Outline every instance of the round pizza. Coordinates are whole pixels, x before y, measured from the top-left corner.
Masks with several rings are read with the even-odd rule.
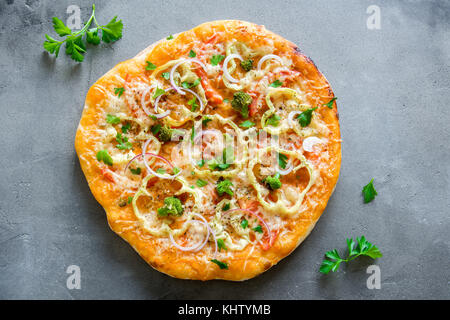
[[[251,278],[267,270],[292,252],[308,235],[324,210],[337,182],[341,159],[341,144],[336,99],[328,82],[312,61],[294,44],[258,25],[236,20],[207,22],[193,29],[164,39],[150,46],[135,57],[119,64],[98,80],[89,90],[75,140],[77,154],[92,193],[106,211],[109,227],[132,246],[149,265],[158,270],[176,278],[206,280],[214,279],[243,280]]]

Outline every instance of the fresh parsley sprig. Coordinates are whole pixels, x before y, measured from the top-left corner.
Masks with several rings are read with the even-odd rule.
[[[359,237],[361,238],[356,238],[357,243],[351,238],[347,240],[348,251],[348,255],[346,259],[341,258],[337,249],[332,250],[325,253],[326,259],[323,260],[319,271],[324,274],[327,274],[331,271],[336,272],[339,268],[340,264],[344,262],[346,263],[360,256],[367,256],[373,259],[377,258],[382,257],[382,253],[380,251],[377,247],[366,240],[364,236]]]
[[[106,43],[110,43],[119,40],[122,36],[123,25],[122,20],[117,20],[117,15],[105,25],[100,25],[97,21],[95,15],[95,6],[93,3],[91,16],[82,29],[76,32],[72,32],[59,18],[55,17],[52,18],[54,31],[61,37],[65,37],[63,40],[59,41],[46,34],[45,33],[46,40],[43,44],[44,49],[50,53],[58,57],[61,46],[65,43],[66,48],[65,53],[78,62],[82,62],[87,49],[86,42],[94,45],[98,45],[102,41]],[[92,23],[96,24],[94,28],[90,28]],[[99,31],[101,31],[101,38],[100,40]]]

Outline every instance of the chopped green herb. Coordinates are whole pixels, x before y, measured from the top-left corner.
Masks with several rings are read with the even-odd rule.
[[[223,100],[224,103],[229,103],[229,99],[226,98],[224,99]]]
[[[220,252],[221,250],[222,249],[227,250],[226,245],[225,247],[225,243],[223,239],[217,239],[217,245]]]
[[[149,61],[146,61],[147,64],[146,69],[147,70],[154,70],[158,67],[156,65]]]
[[[122,125],[121,129],[122,133],[126,134],[131,127],[131,123],[125,123],[127,124]]]
[[[209,182],[199,179],[196,181],[196,185],[199,187],[203,187],[207,185],[208,183]]]
[[[160,96],[166,93],[166,91],[162,89],[158,88],[155,91],[155,92],[153,96],[154,100],[155,99]]]
[[[166,197],[164,200],[164,206],[158,209],[157,212],[159,216],[166,216],[170,215],[177,216],[181,216],[184,210],[181,202],[178,198],[174,197]]]
[[[230,210],[230,203],[227,203],[223,206],[222,211],[226,211]]]
[[[130,169],[131,173],[135,175],[140,175],[141,173],[141,168],[139,167],[135,169],[131,168]]]
[[[188,83],[190,82],[184,81],[182,83],[182,87],[186,89],[189,89],[196,86],[200,84],[201,80],[202,79],[198,78],[192,83]]]
[[[284,84],[279,80],[275,80],[274,82],[270,84],[270,87],[274,87],[275,88],[282,86]]]
[[[191,111],[194,112],[195,112],[199,105],[196,103],[196,99],[197,100],[195,96],[190,100],[188,101],[188,105],[192,106],[191,107]]]
[[[129,142],[127,137],[122,135],[121,133],[117,133],[116,138],[117,143],[116,147],[121,150],[127,150],[132,148],[132,143]]]
[[[231,104],[233,108],[234,109],[240,113],[243,118],[248,118],[248,107],[252,102],[253,101],[250,95],[244,92],[240,91],[234,93],[233,99],[231,103]]]
[[[312,116],[313,111],[317,109],[317,107],[313,108],[311,108],[301,113],[297,118],[298,119],[301,126],[304,127],[308,126],[310,124]]]
[[[286,155],[279,153],[278,154],[278,162],[279,166],[283,169],[287,169],[286,168],[288,157]]]
[[[153,135],[157,135],[157,134],[161,129],[162,128],[161,124],[157,124],[152,126],[151,127],[150,129],[153,134]]]
[[[227,264],[216,259],[213,259],[210,261],[216,264],[221,268],[219,269],[228,269],[228,265]]]
[[[166,39],[166,40],[170,40],[174,39],[173,35],[169,35]]]
[[[202,121],[202,125],[206,127],[208,123],[209,122],[213,120],[207,117],[203,117]]]
[[[67,37],[61,41],[58,41],[46,34],[45,35],[46,40],[43,44],[44,49],[50,53],[58,57],[61,46],[65,43],[66,47],[65,53],[78,62],[82,62],[87,49],[86,42],[97,46],[101,40],[106,43],[117,41],[122,37],[122,33],[123,25],[122,20],[117,21],[117,15],[105,25],[99,25],[95,16],[95,4],[92,7],[92,14],[81,30],[73,32],[57,17],[52,18],[54,30],[60,37]],[[92,23],[96,24],[94,28],[90,28]],[[99,31],[103,32],[100,40]],[[84,41],[84,36],[86,36]]]
[[[196,57],[196,53],[192,50],[190,50],[189,55],[189,57],[193,58]]]
[[[250,60],[244,60],[240,62],[241,67],[246,71],[247,71],[247,72],[251,70],[253,66],[253,61],[249,59]]]
[[[101,162],[103,162],[108,165],[111,166],[113,165],[113,160],[111,156],[109,154],[107,150],[100,150],[102,151],[98,151],[98,152],[96,155],[97,160]]]
[[[173,173],[173,174],[177,174],[182,170],[180,168],[176,167],[175,167],[172,169]]]
[[[374,179],[372,179],[367,185],[363,187],[362,191],[364,198],[364,202],[367,203],[371,202],[375,197],[377,194],[377,192],[374,187],[373,184]]]
[[[262,229],[261,225],[259,225],[251,229],[254,231],[259,233],[263,233],[263,229]]]
[[[239,126],[243,128],[249,128],[254,126],[256,124],[252,122],[253,121],[247,120],[243,122],[239,125]]]
[[[162,174],[166,173],[166,170],[162,168],[158,168],[157,170],[156,168],[156,173]]]
[[[170,73],[168,72],[163,72],[161,75],[164,79],[169,80],[170,78]]]
[[[213,55],[210,60],[210,61],[213,66],[217,66],[225,57],[222,55]]]
[[[216,189],[219,195],[220,196],[221,196],[225,193],[226,193],[231,196],[233,196],[233,191],[231,188],[233,185],[231,181],[227,179],[221,181],[220,180],[217,182]]]
[[[128,197],[127,203],[130,204],[132,203],[133,197],[129,196],[131,197]]]
[[[248,227],[248,220],[244,219],[241,221],[241,226],[244,230],[245,229]]]
[[[280,117],[279,115],[275,114],[274,114],[266,120],[266,125],[268,125],[275,126],[275,127],[279,125]]]
[[[121,88],[114,88],[114,92],[117,96],[118,94],[118,97],[121,97],[125,90],[123,87],[119,87]]]
[[[336,99],[337,101],[337,98],[335,97],[331,99],[328,103],[322,105],[329,107],[327,108],[331,109],[333,108],[333,104]]]
[[[107,114],[106,118],[106,122],[110,124],[116,124],[120,123],[120,118],[116,116],[109,114]]]
[[[360,256],[367,256],[373,259],[377,258],[382,257],[382,253],[380,251],[377,247],[366,240],[364,236],[359,237],[361,238],[356,238],[357,242],[356,249],[355,246],[355,242],[352,238],[346,239],[347,243],[348,251],[348,255],[346,259],[342,259],[336,249],[329,251],[325,253],[326,259],[323,260],[319,270],[322,274],[327,274],[331,271],[336,272],[339,268],[340,264],[343,262],[347,263],[352,260]]]
[[[198,161],[197,160],[197,164],[199,167],[203,167],[205,163],[205,161],[206,160],[202,159]]]

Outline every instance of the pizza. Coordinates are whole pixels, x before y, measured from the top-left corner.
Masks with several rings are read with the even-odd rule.
[[[204,280],[221,279],[237,281],[251,278],[267,270],[292,252],[308,235],[324,210],[337,182],[341,159],[341,142],[336,99],[328,82],[312,61],[294,44],[258,25],[242,21],[229,20],[204,23],[192,29],[156,42],[130,60],[120,63],[98,80],[88,91],[83,112],[76,134],[75,145],[81,166],[93,195],[105,210],[110,228],[128,242],[151,267],[175,278]]]

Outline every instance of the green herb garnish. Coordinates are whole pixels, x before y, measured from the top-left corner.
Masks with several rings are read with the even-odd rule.
[[[213,259],[210,261],[216,264],[221,268],[219,269],[228,269],[228,265],[227,264],[216,259]]]
[[[217,182],[216,189],[219,195],[220,196],[221,196],[225,193],[231,196],[233,196],[233,191],[231,188],[233,185],[231,181],[227,179],[220,181]]]
[[[241,226],[244,230],[245,229],[248,227],[248,221],[247,219],[243,219],[241,222]]]
[[[125,90],[123,87],[119,87],[121,88],[114,88],[114,92],[117,96],[118,94],[118,97],[121,97]]]
[[[196,181],[196,185],[199,187],[203,187],[207,185],[208,183],[208,182],[201,179],[199,179]]]
[[[247,120],[243,122],[239,125],[239,126],[243,128],[249,128],[255,126],[255,123],[251,122],[253,121]]]
[[[217,245],[220,252],[221,250],[222,249],[227,250],[227,248],[226,247],[223,239],[217,239]]]
[[[286,168],[288,157],[286,155],[279,153],[278,154],[278,163],[281,168],[284,169]]]
[[[348,255],[346,259],[342,259],[336,249],[329,251],[325,253],[326,259],[323,260],[319,271],[322,273],[327,274],[331,271],[336,272],[342,262],[346,263],[360,256],[367,256],[373,259],[377,258],[382,257],[382,253],[380,251],[377,247],[366,240],[364,236],[359,237],[361,238],[357,238],[357,244],[355,249],[355,241],[352,239],[347,239]]]
[[[141,173],[141,168],[139,167],[135,169],[131,168],[130,169],[131,173],[135,175],[140,175]]]
[[[304,127],[308,126],[310,124],[312,116],[313,111],[317,109],[317,107],[313,108],[311,108],[301,113],[297,118],[298,119],[301,126]]]
[[[266,120],[266,125],[268,125],[275,126],[275,127],[279,125],[280,117],[279,115],[275,114],[274,114]]]
[[[155,99],[160,96],[166,93],[166,91],[162,89],[158,88],[157,87],[153,96],[154,100]]]
[[[109,114],[107,114],[106,118],[106,122],[110,124],[116,124],[120,123],[120,118],[116,116]]]
[[[190,50],[189,55],[188,53],[189,57],[193,58],[196,57],[196,53],[192,50]]]
[[[127,150],[132,148],[132,143],[129,142],[127,137],[122,135],[121,133],[117,133],[116,138],[117,143],[116,147],[121,150]]]
[[[98,161],[103,162],[108,165],[111,166],[113,165],[113,160],[111,156],[109,154],[107,150],[102,150],[97,152],[96,157]]]
[[[275,88],[282,86],[284,84],[279,80],[275,80],[274,82],[270,84],[270,87],[274,87]]]
[[[362,191],[364,198],[364,202],[367,203],[371,202],[375,197],[377,194],[377,192],[374,187],[373,184],[374,179],[372,179],[367,185],[363,187]]]
[[[225,58],[223,55],[213,55],[210,60],[211,64],[211,65],[216,66]]]
[[[156,65],[149,61],[146,61],[147,65],[145,68],[147,70],[154,70],[158,67]]]
[[[337,101],[337,98],[335,97],[331,99],[328,103],[322,105],[329,107],[327,108],[331,109],[333,108],[333,104],[336,99]]]
[[[170,78],[170,73],[168,72],[163,72],[161,75],[164,79],[169,80]]]
[[[262,229],[261,225],[257,225],[259,226],[252,228],[252,230],[259,233],[263,233],[263,229]]]
[[[122,125],[121,129],[122,133],[126,134],[131,127],[131,123],[125,123],[127,124]]]

